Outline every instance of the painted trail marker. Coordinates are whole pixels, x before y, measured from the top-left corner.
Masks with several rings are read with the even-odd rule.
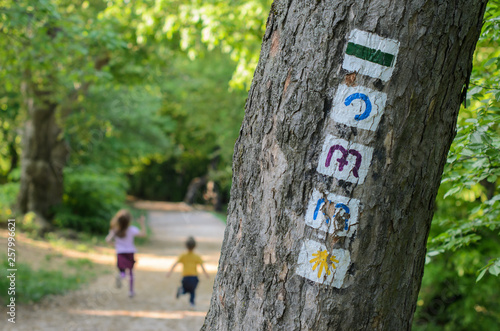
[[[392,75],[396,62],[399,49],[399,42],[395,40],[381,37],[375,34],[355,29],[350,33],[343,64],[343,68],[349,71],[354,71],[375,78],[379,78],[383,81],[388,81]]]
[[[340,84],[333,100],[333,105],[330,117],[335,121],[341,123],[351,126],[367,130],[375,131],[383,114],[387,98],[387,94],[364,87],[359,86],[353,87],[349,87],[346,85]]]
[[[334,233],[339,237],[351,237],[357,229],[359,212],[359,200],[333,194],[329,192],[322,193],[314,188],[305,216],[305,221],[308,226],[330,233]]]
[[[321,154],[319,158],[319,163],[317,169],[319,173],[339,179],[360,184],[364,182],[371,162],[373,152],[373,148],[364,145],[353,143],[331,135],[328,135],[325,140]]]
[[[350,255],[349,251],[342,249],[335,249],[328,251],[324,245],[312,240],[306,240],[303,244],[300,252],[298,258],[297,274],[315,282],[331,286],[338,288],[342,287],[350,262]]]

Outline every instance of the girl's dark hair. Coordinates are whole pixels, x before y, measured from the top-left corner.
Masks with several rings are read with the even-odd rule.
[[[128,228],[131,222],[131,216],[129,211],[125,209],[123,209],[118,211],[112,219],[110,223],[110,228],[115,232],[116,236],[121,238],[125,237],[127,228]]]
[[[188,250],[193,250],[195,248],[196,244],[196,242],[194,238],[193,237],[189,237],[186,242],[186,246]]]

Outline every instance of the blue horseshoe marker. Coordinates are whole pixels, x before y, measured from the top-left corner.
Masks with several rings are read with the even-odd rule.
[[[365,102],[366,106],[365,110],[362,114],[354,116],[355,120],[360,121],[365,119],[369,117],[370,113],[371,113],[372,107],[371,101],[370,101],[368,96],[364,94],[360,93],[356,93],[349,95],[345,100],[345,105],[348,106],[355,100],[360,99]]]
[[[344,209],[344,211],[348,214],[350,214],[350,210],[348,206],[344,204],[340,203],[339,203],[335,205],[335,208],[340,208]],[[349,220],[347,217],[345,220],[345,225],[344,230],[348,230],[348,224]]]

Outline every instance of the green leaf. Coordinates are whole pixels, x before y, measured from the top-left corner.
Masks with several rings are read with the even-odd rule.
[[[483,278],[485,274],[488,269],[486,268],[481,271],[476,279],[476,282],[478,282]]]
[[[482,158],[473,163],[472,167],[478,169],[476,168],[480,168],[484,167],[485,164],[487,164],[488,160],[484,158]]]
[[[495,183],[497,181],[498,177],[495,175],[491,175],[487,177],[487,181],[491,183]]]
[[[440,254],[444,251],[442,250],[436,250],[432,251],[429,251],[427,254],[427,256],[432,257]]]
[[[451,188],[453,189],[448,190],[444,196],[444,199],[448,198],[447,197],[455,194],[462,190],[462,186],[457,186],[455,187]]]
[[[500,273],[500,265],[495,264],[493,265],[489,268],[489,273],[495,276],[498,276]]]
[[[497,58],[495,57],[491,59],[486,62],[484,66],[486,67],[492,64],[497,62]]]

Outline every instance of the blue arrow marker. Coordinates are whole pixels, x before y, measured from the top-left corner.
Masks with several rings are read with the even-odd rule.
[[[313,220],[316,220],[319,212],[320,208],[325,201],[323,198],[320,198],[317,203],[314,213],[313,218]],[[326,221],[327,224],[329,224],[330,218],[327,217],[325,221]],[[323,215],[327,216],[326,213],[323,212]],[[333,202],[329,200],[328,200],[331,204]]]
[[[314,213],[313,218],[315,220],[317,219],[318,213],[321,206],[321,205],[326,201],[322,198],[318,200]]]

